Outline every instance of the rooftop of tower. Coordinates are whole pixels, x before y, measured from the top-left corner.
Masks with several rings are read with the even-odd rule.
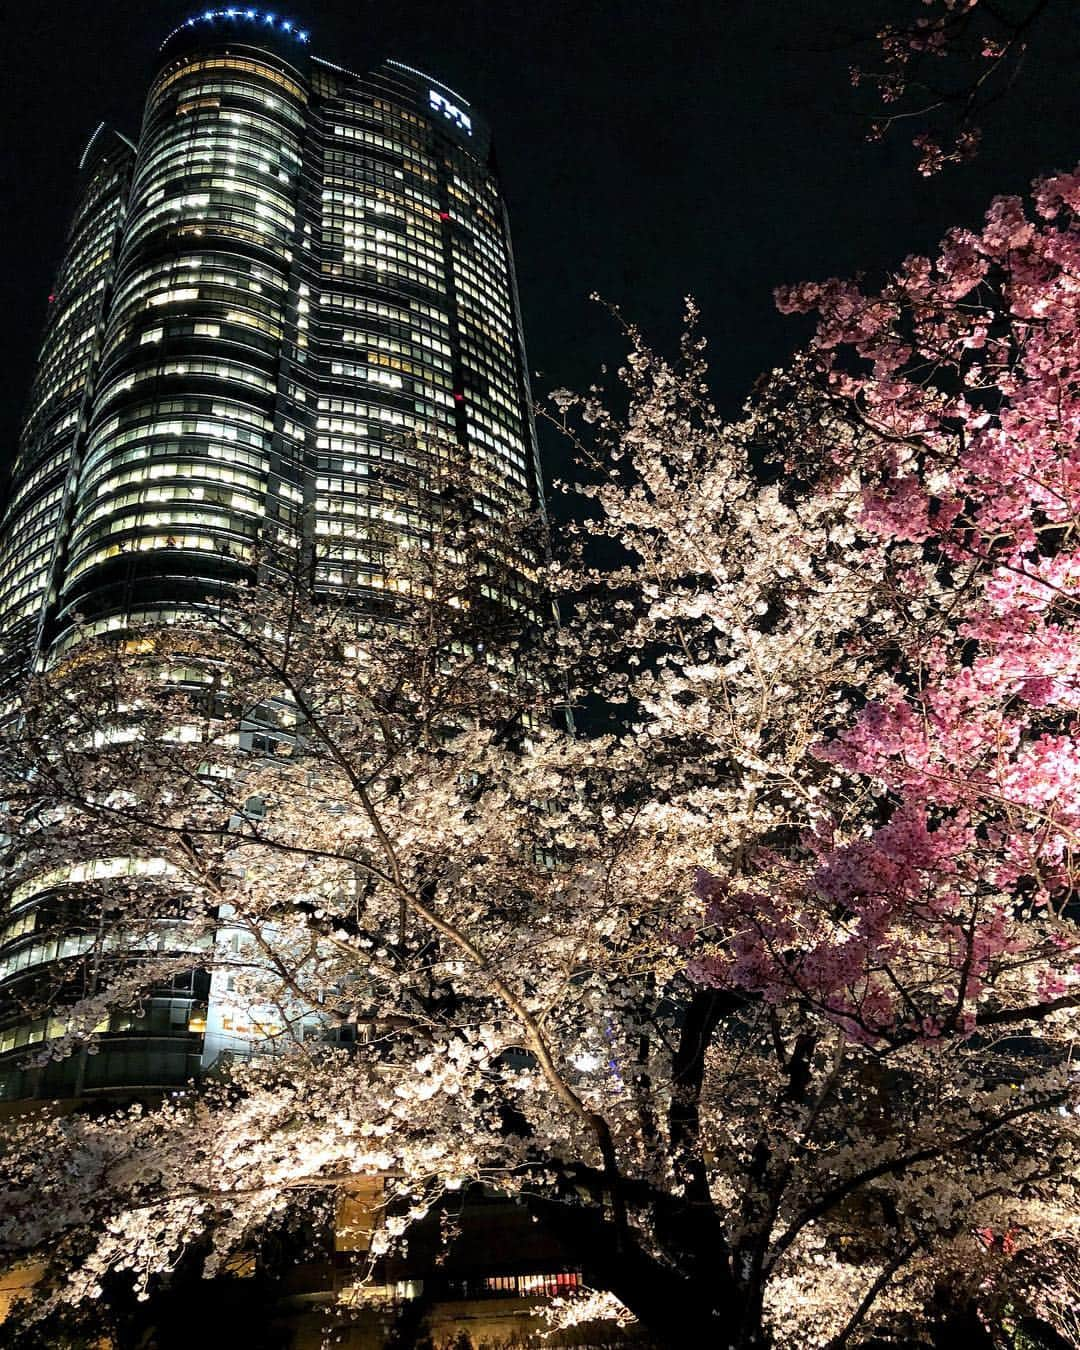
[[[207,8],[190,16],[172,30],[162,42],[163,47],[177,34],[187,29],[194,29],[203,24],[213,25],[225,22],[253,23],[290,36],[300,43],[307,44],[310,40],[310,32],[294,20],[261,8],[237,6]]]
[[[185,19],[168,33],[161,44],[162,49],[179,34],[206,26],[213,28],[230,23],[256,26],[290,38],[304,45],[310,44],[310,32],[295,20],[266,9],[239,5],[221,7],[209,7],[196,12]],[[471,130],[471,122],[467,115],[461,117],[461,108],[471,108],[469,100],[436,77],[403,62],[387,58],[387,63],[427,81],[453,97],[462,106],[450,109],[465,130]],[[316,58],[321,64],[350,75],[355,73],[332,62]]]

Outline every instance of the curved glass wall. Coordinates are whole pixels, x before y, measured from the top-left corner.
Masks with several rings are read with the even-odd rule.
[[[0,686],[5,704],[15,695],[10,682],[17,677],[28,653],[34,649],[65,530],[69,491],[89,387],[100,350],[101,332],[133,158],[132,148],[113,131],[100,126],[85,150],[81,166],[83,183],[62,263],[49,299],[48,319],[12,476],[11,493],[0,531],[0,628],[12,660],[0,673]]]
[[[271,451],[289,304],[308,91],[299,74],[273,53],[224,42],[220,50],[200,46],[166,61],[149,92],[70,529],[57,627],[61,636],[75,611],[95,621],[166,599],[198,599],[252,562],[266,518],[292,519],[296,506],[271,487]]]

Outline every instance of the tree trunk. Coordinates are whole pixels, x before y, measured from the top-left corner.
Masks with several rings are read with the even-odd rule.
[[[762,1290],[736,1290],[722,1251],[716,1251],[714,1267],[706,1274],[707,1259],[697,1260],[693,1274],[677,1270],[651,1256],[630,1236],[619,1234],[597,1207],[526,1197],[527,1204],[564,1249],[568,1260],[580,1267],[587,1286],[611,1292],[635,1315],[651,1343],[662,1350],[767,1350],[770,1344],[762,1323]]]

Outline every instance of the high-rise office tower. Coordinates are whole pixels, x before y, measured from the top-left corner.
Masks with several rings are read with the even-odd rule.
[[[16,686],[34,664],[54,660],[83,635],[171,620],[244,575],[271,532],[304,542],[313,557],[315,585],[372,601],[396,583],[365,531],[371,524],[423,531],[424,500],[413,472],[449,445],[466,465],[477,509],[496,518],[512,504],[537,500],[538,468],[509,237],[486,126],[465,98],[426,74],[389,59],[360,75],[312,55],[303,27],[258,8],[211,8],[180,24],[162,45],[137,145],[103,126],[82,156],[80,196],[54,294],[0,538],[0,628],[8,653],[3,679],[10,710]],[[0,927],[0,1072],[8,1097],[164,1086],[184,1080],[207,1056],[202,977],[149,1003],[145,1016],[111,1024],[99,1054],[24,1072],[20,1052],[58,1033],[62,1018],[25,1019],[20,991],[46,968],[84,956],[89,937],[51,935],[43,918],[65,890],[94,873],[85,863],[20,882]]]

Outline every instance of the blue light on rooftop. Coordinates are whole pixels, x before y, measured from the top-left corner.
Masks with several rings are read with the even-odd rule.
[[[184,28],[193,28],[200,22],[212,22],[219,19],[245,19],[255,22],[260,22],[272,28],[280,28],[281,31],[292,35],[294,39],[302,43],[307,43],[309,39],[309,32],[295,27],[294,21],[281,18],[273,12],[259,10],[254,8],[242,9],[231,7],[228,8],[209,9],[187,19],[174,32]]]

